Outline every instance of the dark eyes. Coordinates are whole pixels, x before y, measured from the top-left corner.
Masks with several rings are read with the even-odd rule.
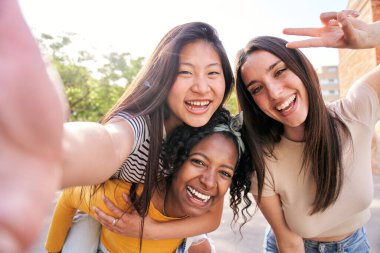
[[[179,71],[178,74],[181,75],[190,75],[193,74],[189,71]]]
[[[263,87],[262,85],[258,85],[258,86],[254,88],[249,92],[253,95],[254,95],[258,93]]]
[[[182,70],[184,71],[180,71],[179,70],[178,75],[190,75],[194,74],[190,71]],[[221,72],[215,71],[212,71],[208,72],[208,75],[212,76],[216,76],[221,74]]]
[[[207,165],[202,161],[198,159],[193,158],[193,159],[190,160],[192,164],[198,167],[203,167],[207,168]],[[232,174],[224,170],[220,170],[218,173],[222,175],[222,177],[228,178],[228,179],[232,178]]]
[[[232,178],[232,175],[229,173],[225,171],[220,171],[220,174],[225,177],[230,178]]]
[[[257,83],[253,85],[252,84],[253,88],[250,89],[250,93],[253,95],[255,95],[259,93],[263,88],[265,86],[261,85],[263,84]],[[283,68],[282,68],[274,72],[273,76],[275,77],[273,78],[278,78],[287,70],[289,69],[285,67]]]
[[[192,163],[199,166],[206,166],[204,162],[198,159],[191,159],[191,163]]]
[[[279,70],[275,72],[274,76],[277,77],[278,77],[284,72],[288,69],[286,68],[281,68],[283,69],[279,69]]]

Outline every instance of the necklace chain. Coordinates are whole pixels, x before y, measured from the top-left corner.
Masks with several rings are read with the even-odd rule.
[[[165,207],[167,194],[167,189],[165,192],[163,204],[163,210],[162,211],[164,212],[162,212],[164,216],[167,216]]]

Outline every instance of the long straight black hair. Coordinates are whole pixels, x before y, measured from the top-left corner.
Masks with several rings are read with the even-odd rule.
[[[135,116],[143,116],[146,120],[150,135],[149,152],[148,160],[145,175],[144,189],[140,197],[132,192],[131,199],[135,199],[134,204],[137,211],[144,217],[147,213],[150,200],[153,192],[157,186],[159,174],[159,160],[163,135],[163,127],[164,121],[170,112],[166,102],[169,91],[176,79],[178,73],[180,53],[183,47],[190,43],[200,40],[209,43],[219,55],[225,79],[225,92],[222,105],[230,95],[234,83],[233,72],[225,50],[218,36],[217,32],[211,25],[201,22],[192,22],[177,26],[170,30],[162,39],[146,63],[130,86],[101,122],[106,123],[116,114],[121,111],[125,111]]]

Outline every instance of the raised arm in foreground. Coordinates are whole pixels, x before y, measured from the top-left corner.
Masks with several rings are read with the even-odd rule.
[[[0,198],[2,202],[0,206],[0,252],[24,252],[37,238],[42,227],[42,222],[48,212],[54,193],[58,189],[60,182],[60,175],[59,164],[61,153],[61,144],[64,116],[62,100],[53,82],[49,77],[43,60],[36,42],[24,20],[17,0],[1,0],[0,5]]]

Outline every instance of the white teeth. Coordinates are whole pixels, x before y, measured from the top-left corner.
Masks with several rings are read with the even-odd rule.
[[[284,103],[279,106],[276,107],[277,110],[280,111],[284,109],[290,105],[290,103],[292,103],[296,97],[296,95],[293,95],[287,99]]]
[[[197,196],[196,197],[204,202],[207,202],[210,198],[210,196],[206,195],[203,194],[197,191],[193,188],[189,186],[187,186],[187,191],[193,195]]]
[[[206,106],[210,104],[210,101],[187,101],[188,104],[192,106]]]

